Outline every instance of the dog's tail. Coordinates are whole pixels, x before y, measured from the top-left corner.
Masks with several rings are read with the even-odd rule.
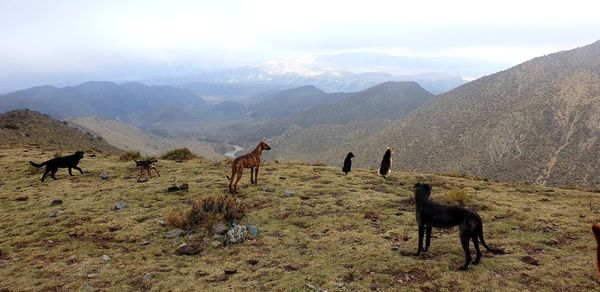
[[[480,224],[479,229],[479,239],[483,246],[489,251],[495,254],[505,254],[505,251],[501,249],[497,248],[492,248],[487,245],[484,240],[483,231],[483,224]]]
[[[33,166],[38,168],[41,167],[45,166],[47,163],[48,162],[44,162],[40,164],[35,163],[31,161],[28,162]]]

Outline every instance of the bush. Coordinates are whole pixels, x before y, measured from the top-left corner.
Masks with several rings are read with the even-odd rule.
[[[140,151],[128,151],[121,155],[119,158],[120,161],[127,161],[138,160],[142,158]]]
[[[456,203],[462,206],[468,203],[470,199],[470,198],[466,191],[465,191],[461,189],[454,189],[446,192],[436,197],[438,200],[449,204]]]
[[[191,152],[188,148],[180,148],[169,151],[161,156],[162,159],[180,161],[188,160],[196,158],[197,156]]]
[[[169,225],[180,228],[184,228],[189,230],[193,230],[201,227],[205,228],[209,228],[215,224],[221,222],[229,224],[240,221],[245,216],[246,210],[245,205],[233,197],[225,196],[221,196],[219,197],[210,197],[194,201],[191,210],[184,213],[171,212],[166,215],[166,220]]]
[[[20,128],[15,124],[10,123],[8,124],[4,124],[2,127],[6,129],[16,130]]]

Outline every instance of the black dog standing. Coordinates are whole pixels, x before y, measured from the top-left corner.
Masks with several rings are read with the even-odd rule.
[[[393,152],[393,148],[389,147],[388,146],[381,162],[380,167],[378,171],[378,174],[384,177],[384,179],[388,179],[386,178],[391,174],[392,158]]]
[[[432,187],[428,184],[417,183],[414,187],[415,200],[416,204],[416,220],[418,225],[419,241],[418,249],[416,255],[419,256],[422,251],[427,251],[430,245],[432,227],[446,228],[450,228],[458,225],[461,243],[465,256],[465,264],[459,269],[465,271],[471,262],[471,258],[469,246],[471,240],[476,248],[476,257],[472,264],[476,265],[480,262],[481,252],[479,246],[479,241],[489,251],[495,254],[502,254],[502,250],[488,247],[484,240],[482,220],[480,216],[473,210],[457,206],[451,206],[438,204],[429,200]],[[425,246],[423,249],[423,238],[426,230]]]
[[[82,151],[78,151],[73,154],[68,156],[54,158],[40,164],[37,164],[31,161],[29,161],[31,165],[38,168],[41,167],[46,166],[44,174],[41,177],[42,183],[47,174],[50,173],[52,178],[56,180],[55,175],[59,167],[60,168],[68,168],[69,175],[73,176],[72,175],[72,169],[75,169],[79,171],[83,174],[82,169],[77,166],[78,162],[83,158],[84,152]]]
[[[355,157],[352,152],[349,152],[346,157],[344,161],[343,168],[342,167],[342,172],[344,172],[347,176],[347,173],[351,172],[351,165],[352,163],[351,158],[353,158]]]

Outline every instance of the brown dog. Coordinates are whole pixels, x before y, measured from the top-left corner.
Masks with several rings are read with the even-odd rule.
[[[269,150],[272,148],[264,142],[262,140],[252,152],[239,157],[235,158],[232,164],[232,172],[231,177],[227,176],[230,181],[229,186],[229,192],[233,194],[237,193],[237,185],[242,176],[243,170],[245,168],[251,168],[251,179],[250,177],[251,184],[257,185],[257,178],[259,170],[260,164],[260,157],[263,150]]]
[[[597,270],[600,275],[600,223],[598,223],[592,225],[592,229],[594,233],[597,244],[597,253],[596,257],[598,258],[596,260]]]
[[[142,160],[140,161],[134,160],[136,164],[136,166],[139,166],[140,168],[140,176],[142,176],[144,170],[147,170],[149,177],[151,177],[151,172],[150,172],[152,169],[156,171],[157,174],[160,178],[160,174],[157,169],[155,165],[156,162],[158,162],[158,160],[152,159],[148,160]]]

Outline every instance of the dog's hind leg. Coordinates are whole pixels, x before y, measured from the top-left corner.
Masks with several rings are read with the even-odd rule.
[[[48,168],[46,168],[43,174],[40,178],[41,181],[43,182],[45,178],[50,171]]]
[[[472,258],[471,257],[469,247],[471,236],[468,231],[464,230],[460,230],[460,238],[462,247],[465,254],[465,261],[464,265],[459,268],[462,272],[467,270]]]
[[[57,177],[56,179],[55,175],[58,169],[52,169],[51,172],[51,177],[55,180],[57,180]]]
[[[475,232],[471,237],[472,240],[476,251],[476,257],[474,261],[473,260],[473,265],[478,265],[479,261],[480,263],[481,255],[481,251],[480,251],[478,235]]]
[[[237,175],[235,179],[234,186],[234,193],[237,193],[237,186],[239,182],[241,179],[243,172],[243,167],[238,167],[236,171],[236,175]]]
[[[255,185],[259,184],[258,183],[258,177],[259,167],[258,165],[255,169],[254,182]]]
[[[152,169],[154,169],[158,176],[159,178],[160,176],[160,174],[156,167],[152,167]]]
[[[430,246],[431,236],[432,228],[431,226],[427,226],[426,229],[426,233],[425,244],[424,251],[427,252]]]

